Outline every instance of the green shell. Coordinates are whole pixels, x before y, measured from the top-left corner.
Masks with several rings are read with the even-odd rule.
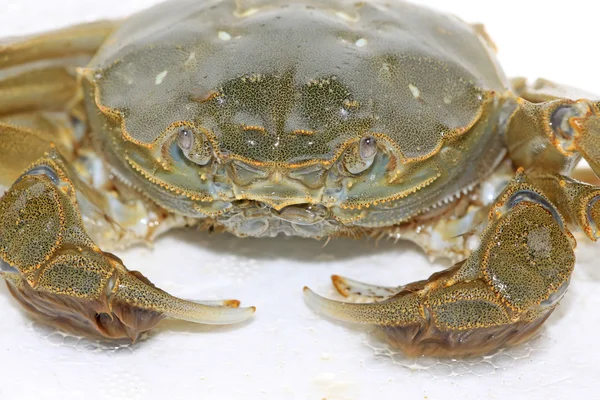
[[[472,124],[481,110],[484,92],[505,90],[505,82],[484,44],[468,25],[453,17],[401,2],[308,2],[281,5],[274,1],[254,2],[180,0],[160,5],[129,19],[109,41],[115,45],[103,47],[91,65],[103,76],[99,81],[101,103],[123,114],[128,135],[142,143],[153,143],[174,121],[193,121],[213,132],[218,139],[221,151],[259,162],[296,163],[314,159],[330,160],[342,144],[369,131],[387,134],[407,159],[425,157],[439,147],[444,136]],[[209,100],[201,101],[213,94],[219,94]],[[263,129],[243,129],[249,126]]]
[[[156,201],[171,210],[190,215],[214,215],[224,212],[235,200],[254,199],[278,210],[293,204],[324,204],[339,221],[357,221],[366,226],[378,226],[403,221],[476,182],[503,157],[503,133],[495,128],[511,113],[504,111],[507,83],[487,43],[471,26],[453,17],[404,2],[305,1],[294,3],[271,1],[216,1],[176,0],[156,6],[127,20],[109,39],[90,64],[87,88],[107,119],[91,122],[108,137],[110,121],[119,120],[111,129],[125,140],[104,139],[103,146],[109,160],[122,175],[139,173],[160,183],[146,189]],[[365,135],[376,136],[382,150],[369,170],[369,179],[358,179],[350,186],[341,176],[328,174],[345,150]],[[208,138],[222,169],[201,168],[178,156],[172,144],[180,124],[192,126]],[[176,162],[172,169],[162,170],[160,158],[168,152]],[[367,206],[375,206],[369,215],[355,211]],[[284,177],[272,179],[275,170]],[[379,213],[377,204],[386,204]],[[188,202],[191,197],[202,204]]]

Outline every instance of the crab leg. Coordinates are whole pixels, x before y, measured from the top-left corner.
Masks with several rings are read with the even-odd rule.
[[[87,118],[83,108],[78,69],[86,65],[115,28],[119,25],[120,21],[102,21],[67,28],[34,36],[7,40],[0,43],[0,195],[4,193],[21,174],[27,168],[53,147],[72,169],[69,175],[81,193],[78,197],[80,211],[87,233],[97,245],[110,250],[119,249],[138,243],[147,243],[170,227],[187,225],[191,222],[181,217],[169,216],[159,207],[142,197],[126,185],[109,179],[110,172],[101,158],[92,150],[86,136],[87,130]]]
[[[255,308],[238,308],[239,301],[231,300],[210,304],[201,304],[176,298],[157,288],[139,272],[127,270],[116,256],[102,251],[87,234],[77,204],[89,189],[76,186],[57,151],[51,151],[48,155],[38,161],[21,176],[0,200],[0,259],[4,260],[2,273],[12,294],[28,309],[51,324],[85,335],[98,335],[110,338],[130,338],[134,340],[165,317],[207,324],[228,324],[242,321],[252,316]]]
[[[70,108],[81,95],[78,89],[76,68],[86,65],[105,39],[116,27],[117,23],[113,21],[102,21],[72,27],[31,37],[0,43],[0,114],[14,114],[30,110],[48,110],[61,111]]]
[[[557,209],[543,192],[520,171],[490,210],[489,224],[482,235],[480,246],[465,260],[444,271],[434,274],[428,279],[403,286],[397,294],[380,302],[365,304],[344,303],[322,298],[305,287],[305,299],[313,309],[335,319],[376,326],[390,343],[412,356],[425,355],[460,357],[489,353],[501,347],[518,344],[533,335],[555,308],[567,289],[574,264],[574,240]]]
[[[513,83],[514,89],[521,97],[517,99],[517,106],[509,122],[506,135],[511,158],[516,165],[525,168],[528,172],[569,174],[583,156],[596,175],[600,177],[600,101],[593,101],[586,98],[597,98],[597,96],[544,80],[539,80],[529,87],[523,79],[514,79]]]
[[[119,22],[104,21],[76,26],[29,37],[7,40],[0,43],[0,194],[35,160],[41,157],[50,147],[51,142],[66,158],[72,159],[74,142],[80,139],[73,129],[73,120],[80,121],[78,125],[85,131],[85,118],[78,81],[77,69],[86,65],[106,38],[116,27]]]

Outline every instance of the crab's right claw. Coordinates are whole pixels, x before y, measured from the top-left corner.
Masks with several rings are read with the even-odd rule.
[[[489,225],[483,234],[480,247],[467,259],[444,271],[432,275],[429,279],[404,286],[394,296],[374,303],[362,304],[340,302],[323,298],[305,287],[305,300],[311,308],[334,319],[377,326],[392,346],[402,349],[409,356],[429,355],[453,357],[462,357],[489,353],[501,347],[518,344],[534,334],[554,309],[566,291],[574,264],[573,248],[575,243],[557,210],[541,192],[528,182],[524,174],[519,174],[503,194],[491,212]]]
[[[11,293],[28,309],[51,324],[78,334],[100,336],[113,339],[128,338],[134,340],[166,317],[206,324],[229,324],[242,321],[253,316],[254,307],[240,308],[237,299],[201,304],[176,298],[157,288],[139,272],[127,270],[118,258],[99,249],[85,232],[79,211],[76,207],[78,194],[58,156],[44,159],[24,174],[0,200],[0,267]]]

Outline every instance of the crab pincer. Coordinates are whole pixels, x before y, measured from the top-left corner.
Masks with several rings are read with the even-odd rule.
[[[77,189],[69,178],[58,157],[55,153],[39,161],[22,175],[0,201],[0,259],[4,259],[1,273],[14,297],[28,310],[46,322],[77,334],[115,339],[128,338],[134,341],[164,318],[172,318],[205,324],[231,324],[251,318],[255,307],[240,308],[237,299],[204,304],[183,300],[160,290],[139,272],[128,270],[119,258],[98,248],[86,233],[77,206]]]
[[[481,245],[471,256],[446,270],[434,274],[426,280],[416,282],[400,287],[395,295],[374,298],[379,301],[363,304],[340,302],[324,298],[305,288],[306,303],[317,311],[335,319],[376,326],[391,345],[400,349],[410,356],[429,355],[447,357],[480,355],[523,342],[535,334],[566,292],[574,264],[573,250],[575,241],[555,207],[545,195],[529,181],[523,173],[519,173],[490,210],[490,222],[482,237]],[[345,297],[354,290],[348,287],[368,288],[378,296],[389,292],[390,288],[378,288],[352,281],[340,291],[339,277],[334,277],[334,285]]]

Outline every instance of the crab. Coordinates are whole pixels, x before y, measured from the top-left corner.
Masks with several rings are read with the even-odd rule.
[[[599,237],[600,187],[592,185],[600,171],[600,103],[580,91],[543,80],[506,79],[495,57],[495,47],[481,25],[470,25],[454,17],[404,2],[217,0],[209,1],[171,0],[122,21],[103,21],[0,43],[0,188],[6,191],[0,200],[0,266],[10,292],[29,312],[50,325],[81,335],[135,340],[166,317],[207,324],[230,324],[249,319],[256,310],[235,300],[196,302],[179,299],[157,288],[139,272],[130,270],[111,251],[150,241],[174,227],[189,227],[255,237],[285,235],[327,239],[341,236],[404,239],[417,243],[432,259],[447,258],[455,264],[425,280],[396,287],[380,287],[333,275],[332,282],[346,302],[326,299],[305,288],[305,302],[320,314],[347,322],[371,325],[391,344],[407,354],[458,357],[484,354],[525,341],[536,333],[566,293],[574,265],[575,232],[581,231],[594,242]],[[585,158],[593,174],[577,176],[575,168]]]

